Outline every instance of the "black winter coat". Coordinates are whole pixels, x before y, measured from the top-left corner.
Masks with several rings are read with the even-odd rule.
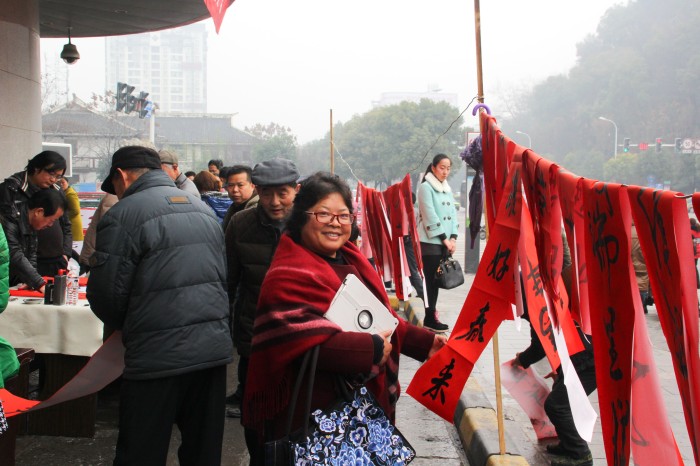
[[[20,214],[20,206],[26,203],[32,195],[40,189],[29,183],[28,179],[27,170],[14,174],[6,179],[0,185],[0,202],[3,206],[2,213],[3,216],[11,215],[18,218]],[[72,233],[69,215],[66,209],[63,216],[60,217],[58,226],[62,232],[62,244],[58,245],[53,245],[50,249],[56,250],[61,249],[63,255],[70,259],[72,252]],[[51,189],[62,190],[55,183]]]
[[[273,226],[259,203],[256,208],[247,209],[237,213],[233,216],[226,231],[226,253],[228,269],[228,288],[233,324],[233,333],[234,343],[239,354],[246,357],[250,356],[254,322],[261,285],[269,268],[281,235],[280,231]]]
[[[17,216],[5,205],[0,206],[2,214],[2,224],[9,250],[10,262],[9,267],[10,287],[21,283],[29,285],[32,289],[38,289],[45,284],[43,278],[37,271],[37,234],[31,227],[29,223],[28,206],[26,202],[19,205]]]
[[[172,376],[231,363],[233,349],[230,335],[223,232],[211,209],[194,196],[175,187],[173,181],[161,170],[151,170],[141,176],[127,189],[122,198],[104,215],[97,228],[95,252],[90,260],[91,272],[87,289],[87,296],[93,311],[107,326],[122,330],[126,351],[124,377],[128,379],[148,379]]]

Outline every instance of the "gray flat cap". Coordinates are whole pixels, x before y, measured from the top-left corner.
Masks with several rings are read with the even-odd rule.
[[[277,186],[296,183],[300,176],[297,168],[291,160],[281,158],[277,158],[256,164],[253,169],[251,179],[252,183],[257,186]]]

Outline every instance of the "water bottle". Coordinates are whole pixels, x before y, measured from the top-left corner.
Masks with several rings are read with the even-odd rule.
[[[77,267],[73,264],[68,264],[68,272],[66,284],[66,304],[71,305],[77,305],[78,301],[79,287],[78,275],[78,271]]]

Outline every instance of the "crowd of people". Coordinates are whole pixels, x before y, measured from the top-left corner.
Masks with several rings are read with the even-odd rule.
[[[64,177],[67,162],[56,152],[44,151],[29,160],[26,169],[9,177],[0,185],[0,248],[8,249],[8,284],[43,292],[48,279],[66,267],[72,256],[89,275],[87,295],[91,308],[109,331],[120,329],[125,350],[125,367],[120,385],[119,430],[114,465],[165,464],[173,425],[179,428],[182,441],[178,454],[181,465],[220,465],[225,415],[241,419],[252,466],[266,464],[264,443],[282,437],[290,403],[290,390],[303,355],[316,346],[320,348],[310,409],[324,408],[335,399],[337,377],[367,386],[392,423],[399,391],[398,376],[400,353],[423,362],[446,344],[448,326],[439,320],[437,306],[439,288],[434,278],[441,259],[455,253],[459,229],[454,198],[447,180],[452,162],[445,153],[434,156],[415,192],[416,215],[425,293],[419,276],[412,276],[414,287],[425,300],[425,317],[421,328],[401,319],[394,332],[375,334],[347,331],[323,317],[346,276],[353,273],[392,314],[384,282],[351,238],[356,229],[356,214],[350,187],[336,175],[320,171],[303,178],[292,160],[277,158],[254,164],[225,167],[220,160],[209,160],[206,171],[182,172],[175,152],[128,145],[114,152],[109,173],[100,187],[105,193],[83,238],[78,195]],[[551,452],[590,460],[590,451],[583,440],[571,433],[571,416],[566,401],[566,389],[560,377],[546,407],[562,442]],[[591,354],[587,351],[576,368],[588,393],[595,389]],[[535,337],[531,348],[517,355],[515,363],[525,368],[545,355]],[[239,387],[227,397],[226,370],[237,351]],[[300,403],[291,414],[293,431],[300,426],[305,416]],[[79,255],[72,250],[73,239],[84,241]],[[643,300],[649,293],[648,284],[639,283]],[[13,361],[4,361],[0,351],[0,365],[11,368]],[[0,260],[0,286],[5,280]]]

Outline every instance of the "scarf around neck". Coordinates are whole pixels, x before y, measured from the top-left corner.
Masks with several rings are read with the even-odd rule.
[[[296,376],[293,363],[310,349],[324,342],[336,333],[342,331],[339,326],[326,319],[324,315],[342,282],[331,265],[323,258],[295,242],[285,233],[281,238],[271,265],[262,284],[254,326],[251,354],[244,401],[245,405],[243,424],[255,428],[287,409],[291,389]],[[402,340],[406,330],[401,320],[392,338],[392,352],[384,370],[366,384],[379,401],[378,391],[389,390],[389,404],[395,404],[399,392],[398,375],[398,359]],[[348,242],[340,250],[347,264],[353,266],[367,286],[388,308],[392,309],[380,278],[369,262],[354,244]],[[388,413],[393,411],[393,406],[382,406]]]

